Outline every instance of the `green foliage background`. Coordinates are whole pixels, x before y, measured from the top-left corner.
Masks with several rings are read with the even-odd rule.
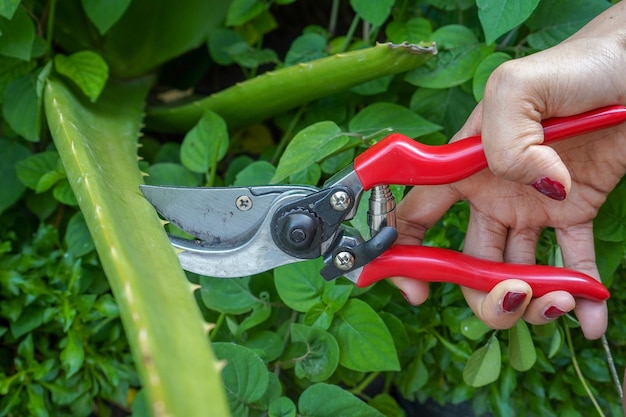
[[[531,326],[521,322],[509,331],[490,331],[473,316],[455,285],[432,285],[430,299],[420,307],[409,306],[395,288],[385,282],[360,290],[342,280],[327,283],[319,275],[319,261],[289,265],[252,277],[224,280],[187,274],[186,280],[175,263],[160,224],[137,192],[142,170],[147,183],[193,186],[250,185],[272,183],[320,184],[353,160],[357,154],[394,130],[427,144],[444,144],[461,126],[480,98],[490,72],[502,62],[554,46],[611,5],[607,1],[383,0],[230,0],[169,2],[162,0],[0,0],[0,339],[0,416],[163,415],[219,415],[224,397],[233,416],[410,416],[410,402],[470,403],[476,415],[517,416],[622,415],[617,385],[606,352],[613,353],[617,369],[623,369],[626,353],[622,323],[626,320],[619,280],[625,273],[626,233],[626,184],[622,181],[601,210],[595,224],[598,263],[602,278],[612,293],[607,343],[586,341],[569,315],[547,326]],[[460,250],[468,217],[466,204],[458,203],[428,234],[427,244]],[[540,263],[559,265],[560,253],[552,231],[546,230],[536,255]],[[392,49],[375,42],[412,43],[426,48],[435,41],[439,54],[413,55],[403,47]],[[366,234],[366,214],[361,211],[351,224]],[[142,119],[144,123],[136,165],[137,136]],[[142,327],[158,338],[142,342]],[[401,198],[405,187],[394,187],[394,193]],[[139,302],[129,302],[127,287]]]

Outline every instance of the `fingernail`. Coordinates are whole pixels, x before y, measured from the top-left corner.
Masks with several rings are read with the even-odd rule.
[[[562,201],[566,198],[566,194],[565,187],[559,182],[547,177],[543,177],[536,180],[532,185],[535,189],[543,194],[548,197],[558,201]]]
[[[408,296],[404,291],[400,290],[401,295],[402,295],[407,302],[408,303],[414,306],[416,306],[417,305],[413,302],[412,302]]]
[[[527,297],[527,293],[515,292],[507,292],[503,299],[502,304],[502,308],[505,312],[509,312],[509,313],[517,311],[522,305]]]
[[[554,319],[559,317],[566,313],[558,308],[554,306],[552,306],[545,310],[544,315],[546,318],[550,319]]]

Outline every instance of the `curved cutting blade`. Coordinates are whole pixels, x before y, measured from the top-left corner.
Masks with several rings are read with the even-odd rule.
[[[310,193],[318,190],[310,187],[276,186],[266,186],[227,188],[206,188],[140,185],[140,190],[163,217],[183,230],[203,241],[203,245],[220,249],[236,248],[249,240],[267,216],[270,208],[283,193],[298,190]]]

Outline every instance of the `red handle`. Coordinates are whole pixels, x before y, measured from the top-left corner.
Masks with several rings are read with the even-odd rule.
[[[422,144],[400,134],[391,134],[363,153],[355,159],[354,168],[363,186],[367,190],[377,185],[389,184],[408,185],[429,185],[451,183],[467,177],[487,167],[487,163],[479,135],[442,146],[431,146]],[[544,143],[548,143],[620,124],[626,120],[626,107],[617,105],[601,108],[574,116],[549,119],[543,122],[544,132]]]
[[[563,290],[574,296],[597,301],[609,299],[609,292],[600,282],[585,274],[568,269],[541,265],[510,264],[483,260],[450,250],[423,246],[395,245],[380,256],[364,266],[357,282],[357,286],[364,287],[391,276],[399,276],[431,282],[449,282],[486,292],[490,291],[497,283],[507,279],[521,279],[528,283],[533,291],[533,297],[538,297],[552,291]]]

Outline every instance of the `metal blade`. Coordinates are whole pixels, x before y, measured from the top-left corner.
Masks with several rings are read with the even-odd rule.
[[[203,241],[203,248],[214,247],[219,250],[237,248],[249,240],[261,225],[268,215],[270,209],[276,200],[284,193],[296,190],[309,194],[318,190],[310,187],[276,186],[264,186],[229,188],[205,188],[141,185],[140,190],[163,217],[183,230]]]

